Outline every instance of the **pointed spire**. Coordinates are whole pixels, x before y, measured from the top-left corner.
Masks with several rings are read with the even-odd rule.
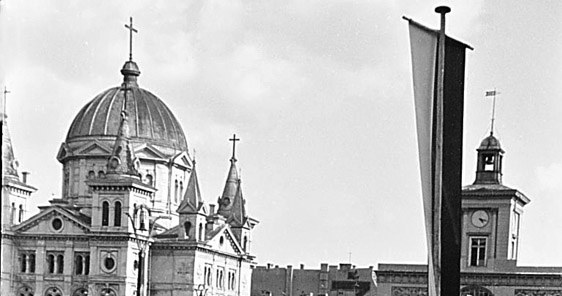
[[[236,161],[235,157],[230,159],[231,165],[227,177],[224,189],[222,195],[219,200],[219,206],[218,213],[225,217],[225,218],[229,218],[234,199],[238,190],[239,183],[239,179],[238,170],[236,166]]]
[[[241,184],[241,180],[239,178],[236,194],[234,198],[230,216],[227,222],[234,226],[239,226],[239,227],[243,226],[247,218],[245,206],[245,201],[243,197]]]
[[[184,196],[182,201],[179,206],[177,210],[178,213],[194,213],[198,211],[199,207],[202,202],[198,181],[195,165],[195,160],[192,161],[193,165],[192,170]]]
[[[5,116],[2,116],[1,122],[2,128],[2,174],[3,178],[6,178],[19,180],[19,176],[17,171],[19,163],[14,156],[13,148]]]
[[[130,142],[129,134],[128,117],[126,110],[122,110],[121,115],[121,120],[113,151],[107,163],[108,175],[113,174],[134,176],[138,178],[139,174],[138,170],[140,166],[140,162],[138,158],[135,157],[134,151]]]

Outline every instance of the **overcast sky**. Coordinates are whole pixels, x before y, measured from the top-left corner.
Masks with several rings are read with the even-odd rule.
[[[519,265],[562,266],[562,34],[562,1],[346,1],[342,0],[222,1],[49,1],[1,0],[1,86],[10,89],[7,106],[11,136],[22,169],[32,171],[30,183],[40,189],[32,197],[31,208],[47,203],[50,198],[60,196],[62,167],[55,157],[72,121],[82,106],[101,92],[122,82],[120,70],[128,55],[128,33],[124,27],[131,15],[139,32],[134,38],[134,59],[141,69],[139,84],[161,98],[180,121],[187,136],[189,148],[197,151],[199,178],[204,200],[214,203],[222,190],[229,164],[231,146],[227,139],[235,132],[241,139],[237,149],[248,213],[262,222],[254,230],[253,248],[259,264],[299,265],[318,268],[321,262],[336,264],[350,260],[359,267],[384,263],[426,263],[426,256],[407,23],[400,18],[404,15],[436,29],[440,18],[432,11],[439,3],[452,6],[447,23],[448,34],[476,48],[467,53],[465,100],[463,185],[474,182],[476,147],[489,132],[491,101],[483,97],[486,90],[498,89],[496,133],[506,153],[504,159],[504,184],[521,190],[532,200],[522,217]]]

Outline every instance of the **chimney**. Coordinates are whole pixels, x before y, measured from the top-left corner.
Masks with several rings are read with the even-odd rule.
[[[300,268],[301,270],[304,269],[304,264],[300,264]]]
[[[26,183],[27,185],[28,177],[30,174],[30,172],[22,172],[22,181],[25,185]]]

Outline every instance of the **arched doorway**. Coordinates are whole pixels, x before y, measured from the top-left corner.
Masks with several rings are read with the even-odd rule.
[[[494,296],[494,294],[489,290],[483,287],[474,285],[470,285],[472,286],[467,286],[461,289],[460,295],[463,296]]]

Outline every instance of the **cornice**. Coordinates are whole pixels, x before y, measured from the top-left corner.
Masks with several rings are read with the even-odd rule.
[[[468,285],[495,286],[511,286],[534,287],[562,287],[562,274],[552,273],[471,273],[463,272],[461,275],[461,285]],[[410,284],[423,285],[427,284],[427,272],[401,271],[381,270],[383,271],[376,271],[377,279],[377,283]]]

